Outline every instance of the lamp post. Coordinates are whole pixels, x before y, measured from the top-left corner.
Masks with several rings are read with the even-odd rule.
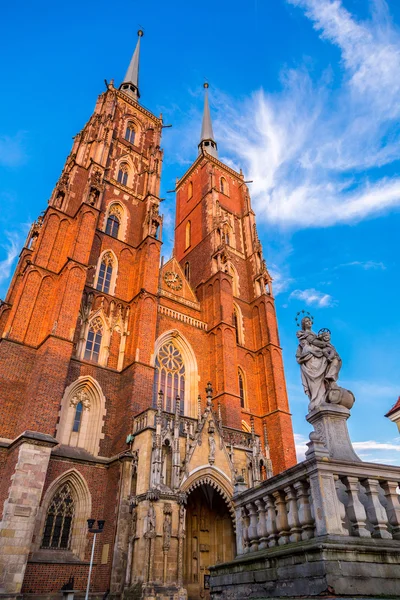
[[[95,519],[87,519],[88,528],[88,532],[94,534],[93,542],[92,546],[90,564],[87,584],[86,591],[85,600],[88,600],[89,594],[90,583],[91,575],[93,564],[94,554],[96,539],[97,534],[102,532],[104,528],[105,520],[97,520],[98,528],[94,528]]]

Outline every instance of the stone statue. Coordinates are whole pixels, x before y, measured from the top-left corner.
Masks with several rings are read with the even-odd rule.
[[[209,446],[209,463],[211,464],[215,461],[215,457],[216,445],[215,439],[213,436],[213,434],[210,434],[208,438]]]
[[[163,536],[163,550],[168,551],[170,547],[171,540],[172,522],[171,505],[166,504],[164,508],[164,513]]]
[[[301,330],[296,333],[299,343],[295,358],[300,366],[303,387],[306,394],[310,398],[309,409],[310,413],[325,403],[338,404],[351,409],[355,400],[352,392],[340,387],[336,384],[342,364],[341,359],[335,348],[331,343],[330,331],[326,329],[321,329],[317,336],[312,330],[312,319],[306,315],[301,322]]]
[[[179,531],[184,534],[185,530],[185,522],[186,510],[184,504],[182,503],[179,508]]]
[[[151,534],[155,532],[156,524],[156,516],[154,507],[153,503],[150,503],[149,506],[147,516],[147,534]]]

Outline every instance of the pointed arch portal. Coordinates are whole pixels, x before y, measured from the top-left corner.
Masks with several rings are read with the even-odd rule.
[[[204,481],[197,485],[190,486],[187,503],[186,518],[186,534],[184,550],[184,586],[188,593],[188,600],[208,599],[210,595],[208,584],[209,567],[215,564],[233,560],[235,555],[235,537],[232,516],[222,490],[210,480],[208,483]]]

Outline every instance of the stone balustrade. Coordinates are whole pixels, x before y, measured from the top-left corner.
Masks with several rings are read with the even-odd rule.
[[[257,487],[244,491],[242,483],[237,484],[235,499],[237,530],[237,555],[245,554],[328,535],[367,538],[380,538],[386,540],[400,540],[400,507],[398,489],[400,478],[400,468],[369,463],[353,463],[330,460],[313,459],[302,462],[291,469],[262,483]]]

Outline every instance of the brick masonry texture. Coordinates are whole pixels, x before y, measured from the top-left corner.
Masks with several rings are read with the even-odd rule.
[[[189,344],[197,361],[197,385],[205,407],[204,389],[210,380],[221,409],[224,425],[239,429],[254,416],[254,428],[262,440],[265,422],[275,474],[295,464],[296,460],[273,297],[244,177],[206,154],[201,154],[177,185],[175,244],[175,258],[160,269],[162,219],[158,212],[162,151],[160,147],[162,122],[111,84],[99,97],[92,117],[77,136],[46,210],[33,226],[21,254],[4,304],[0,308],[0,411],[0,437],[6,441],[0,446],[0,515],[8,499],[18,459],[18,448],[7,449],[8,443],[27,429],[58,437],[62,404],[66,388],[82,377],[90,377],[98,383],[106,400],[97,457],[62,457],[52,451],[37,512],[50,485],[70,469],[78,472],[87,484],[91,498],[91,517],[108,519],[95,552],[94,591],[105,591],[110,585],[121,470],[119,461],[104,462],[126,451],[126,437],[132,430],[133,417],[152,405],[155,343],[160,336],[174,330]],[[32,549],[23,566],[23,592],[54,593],[73,574],[77,589],[85,588],[92,537],[88,533],[83,559],[79,562],[50,563],[36,561],[34,554],[43,532],[35,528],[32,538]],[[85,336],[91,320],[99,316],[110,337],[98,363],[84,359]],[[95,288],[99,259],[105,251],[112,252],[117,270],[114,290],[108,294]],[[119,211],[120,231],[118,239],[105,233],[108,215],[113,210]],[[179,271],[183,288],[174,291],[165,281],[167,271]],[[127,122],[133,122],[137,133],[133,145],[124,139]],[[245,377],[245,407],[241,407],[238,376],[240,368]],[[126,186],[118,182],[120,165],[127,165],[129,173]],[[233,316],[235,310],[240,312],[240,334],[236,332]],[[104,544],[110,547],[106,564],[100,564]],[[9,576],[0,565],[0,580]],[[189,182],[194,194],[188,198]],[[186,230],[190,220],[190,240]]]

